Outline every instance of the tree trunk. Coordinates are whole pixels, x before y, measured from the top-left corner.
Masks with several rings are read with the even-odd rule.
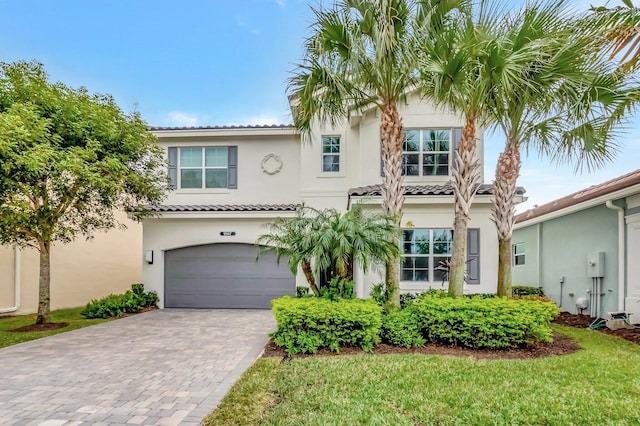
[[[452,170],[454,198],[454,223],[452,253],[448,279],[449,279],[448,291],[453,296],[458,297],[463,295],[466,264],[467,230],[470,217],[470,210],[473,199],[481,182],[480,162],[476,154],[475,125],[476,114],[468,114],[461,140],[455,155],[455,166]]]
[[[497,296],[512,297],[511,256],[511,240],[515,215],[515,197],[517,180],[521,165],[519,142],[511,142],[511,135],[504,150],[500,155],[497,163],[495,180],[493,185],[494,195],[494,207],[492,213],[492,218],[496,226],[499,244]]]
[[[402,120],[394,103],[389,103],[383,107],[381,116],[380,131],[384,177],[381,189],[383,206],[385,213],[395,216],[396,224],[400,228],[404,200],[402,168],[402,149],[404,141],[404,134]],[[391,295],[391,302],[398,307],[400,303],[399,298],[400,258],[395,258],[386,264],[386,283]],[[399,244],[399,238],[396,238],[395,244]]]
[[[49,322],[50,302],[50,252],[51,242],[40,243],[39,252],[40,256],[39,287],[39,297],[38,312],[36,322],[36,324],[43,324]]]
[[[319,290],[316,284],[315,280],[311,266],[311,262],[308,260],[303,260],[301,263],[301,268],[314,295],[319,296],[320,294]]]
[[[499,256],[498,267],[498,280],[497,295],[502,297],[502,296],[510,298],[512,297],[511,261],[511,238],[505,239],[500,238],[498,242],[499,246],[498,251]]]

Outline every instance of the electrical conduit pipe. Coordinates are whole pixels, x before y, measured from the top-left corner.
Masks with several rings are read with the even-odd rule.
[[[625,233],[624,208],[613,204],[613,200],[608,200],[606,203],[606,207],[612,210],[616,210],[618,213],[618,311],[625,311],[625,254]]]
[[[0,309],[0,314],[10,313],[15,312],[19,309],[20,305],[21,297],[20,293],[21,275],[21,253],[20,248],[16,246],[14,250],[14,306],[9,308]]]

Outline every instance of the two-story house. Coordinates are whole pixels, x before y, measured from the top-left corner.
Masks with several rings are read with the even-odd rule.
[[[159,216],[143,223],[145,262],[143,273],[146,287],[159,293],[161,307],[235,308],[269,308],[271,298],[295,293],[295,286],[307,283],[301,273],[294,277],[283,260],[278,266],[274,256],[264,256],[256,263],[255,239],[266,231],[264,225],[277,217],[294,216],[296,208],[303,203],[316,208],[334,208],[345,211],[358,202],[380,209],[381,155],[379,139],[379,114],[373,109],[352,116],[337,127],[316,123],[308,141],[291,126],[224,126],[189,128],[153,128],[159,144],[165,149],[170,165],[169,172],[174,188],[163,205],[154,207]],[[462,120],[455,115],[437,109],[414,96],[400,110],[405,128],[404,162],[403,167],[406,200],[404,205],[402,241],[401,291],[421,291],[431,288],[446,288],[446,270],[441,266],[451,255],[453,215],[453,191],[450,184],[455,142],[460,138]],[[497,236],[490,218],[491,190],[489,185],[482,185],[473,204],[469,234],[466,293],[495,293],[497,271]],[[379,268],[366,274],[355,272],[356,293],[360,297],[367,297],[373,285],[383,281],[384,271]],[[483,161],[483,139],[481,133],[478,137],[478,157]]]

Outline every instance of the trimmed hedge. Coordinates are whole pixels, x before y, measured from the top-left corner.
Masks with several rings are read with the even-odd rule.
[[[553,303],[501,298],[451,298],[425,295],[407,308],[407,317],[416,322],[421,334],[428,341],[473,348],[501,349],[526,346],[538,341],[552,341],[550,323],[559,312],[558,307]],[[384,337],[390,340],[389,336]]]
[[[538,296],[545,296],[544,290],[540,287],[526,286],[512,286],[512,294],[515,296],[531,296],[529,295]]]
[[[367,351],[371,351],[375,345],[379,343],[382,323],[382,308],[372,301],[356,299],[334,301],[321,298],[294,298],[285,296],[272,301],[273,310],[277,324],[277,330],[271,334],[276,345],[284,347],[289,355],[300,353],[315,353],[320,348],[327,348],[338,353],[340,346],[358,346]]]
[[[80,314],[87,318],[106,318],[117,317],[127,313],[136,313],[147,307],[156,306],[159,300],[156,291],[144,292],[144,284],[133,284],[131,289],[123,294],[113,294],[97,300],[92,300]]]
[[[415,347],[424,345],[426,341],[421,332],[421,328],[417,316],[412,309],[403,309],[394,311],[384,316],[382,326],[382,336],[384,341],[392,345],[407,348]]]

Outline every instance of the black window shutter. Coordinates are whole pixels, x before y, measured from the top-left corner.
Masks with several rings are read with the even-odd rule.
[[[480,284],[480,228],[469,228],[467,231],[467,284]]]
[[[177,190],[177,147],[168,147],[168,172],[170,187]]]
[[[238,157],[238,150],[237,146],[228,146],[228,189],[237,189],[238,187],[237,177]]]

